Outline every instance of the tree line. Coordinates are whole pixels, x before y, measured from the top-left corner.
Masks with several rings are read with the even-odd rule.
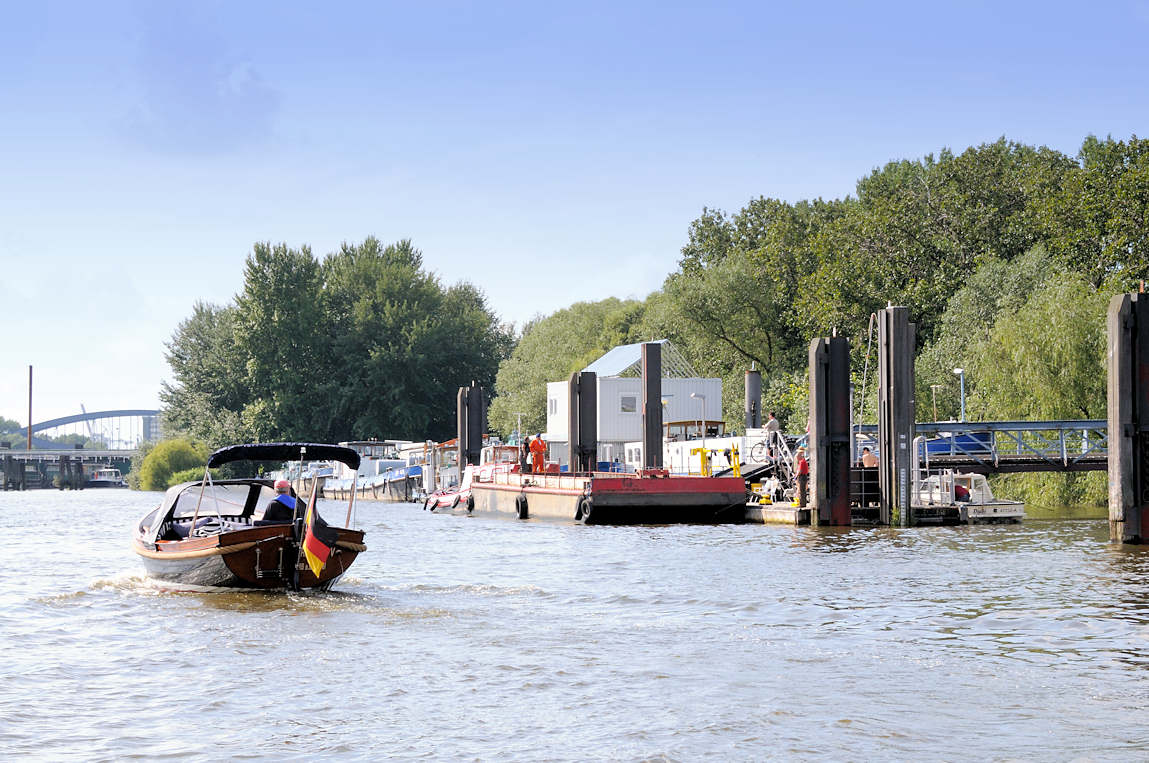
[[[246,263],[244,291],[226,308],[199,304],[168,346],[175,383],[164,387],[165,424],[215,444],[246,439],[300,438],[337,440],[371,435],[446,438],[453,433],[455,390],[474,379],[493,392],[489,425],[498,433],[545,430],[545,382],[564,379],[616,344],[670,338],[701,374],[724,379],[724,417],[737,430],[742,420],[742,375],[752,364],[763,372],[765,403],[792,432],[805,425],[808,341],[834,332],[849,337],[862,420],[873,421],[876,370],[871,315],[888,304],[907,306],[917,326],[917,418],[957,417],[960,397],[953,367],[965,368],[968,419],[1105,417],[1104,312],[1109,295],[1134,288],[1149,270],[1149,140],[1087,137],[1076,156],[1006,140],[884,164],[856,182],[855,194],[832,200],[752,199],[734,214],[707,208],[689,225],[684,246],[660,289],[641,300],[583,301],[530,320],[515,333],[501,324],[481,293],[468,283],[447,288],[423,269],[422,256],[406,241],[382,248],[373,238],[317,260],[309,250],[259,244]],[[1096,492],[1087,477],[1058,483],[1069,501]]]

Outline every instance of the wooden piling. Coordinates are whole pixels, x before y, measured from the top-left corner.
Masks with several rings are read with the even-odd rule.
[[[882,523],[909,526],[911,521],[912,479],[917,456],[912,449],[915,419],[914,364],[916,336],[916,326],[908,320],[908,308],[892,306],[878,311],[879,339],[879,455],[880,519]]]
[[[1113,296],[1110,303],[1107,318],[1108,339],[1107,368],[1109,519],[1111,541],[1134,544],[1149,542],[1149,295],[1133,293]]]

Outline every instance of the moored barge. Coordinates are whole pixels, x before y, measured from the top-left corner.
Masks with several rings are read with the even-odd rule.
[[[601,472],[582,474],[551,473],[525,474],[514,472],[494,473],[489,481],[471,483],[470,513],[582,522],[586,524],[655,524],[741,522],[746,493],[744,481],[738,477],[712,477],[674,476],[662,469],[650,469],[637,474]]]

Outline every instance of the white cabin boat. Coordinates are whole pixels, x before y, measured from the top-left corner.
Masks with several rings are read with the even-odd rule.
[[[930,475],[918,482],[915,506],[950,507],[959,509],[961,521],[968,523],[1019,522],[1025,518],[1025,502],[996,498],[993,494],[986,476],[974,473],[962,473],[945,470],[939,473]]]

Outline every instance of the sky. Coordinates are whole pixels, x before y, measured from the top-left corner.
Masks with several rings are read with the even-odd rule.
[[[648,296],[675,269],[691,223],[706,207],[734,212],[759,195],[792,201],[851,196],[859,179],[887,162],[1006,138],[1076,154],[1085,136],[1149,134],[1149,0],[1101,0],[1089,4],[1006,2],[578,2],[103,2],[4,3],[0,8],[0,299],[5,317],[0,349],[0,416],[27,423],[29,366],[34,366],[34,421],[88,411],[158,407],[161,382],[170,379],[164,345],[197,301],[227,305],[242,287],[244,261],[257,240],[310,246],[318,256],[373,235],[386,243],[409,237],[445,285],[467,280],[480,288],[500,318],[518,325],[581,301]]]

